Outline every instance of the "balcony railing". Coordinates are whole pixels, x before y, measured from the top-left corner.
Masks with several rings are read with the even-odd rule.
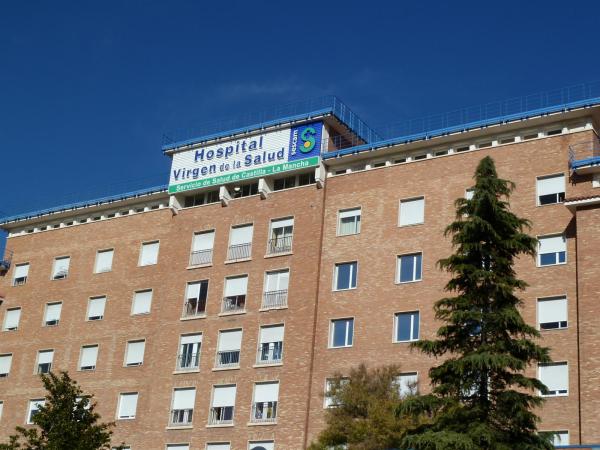
[[[251,256],[252,242],[246,243],[233,245],[229,246],[228,250],[227,261],[233,261],[237,260],[250,258]]]
[[[600,171],[600,140],[593,138],[592,140],[569,145],[569,165],[571,170],[576,173],[580,174],[595,173]]]
[[[293,235],[289,235],[287,236],[269,239],[268,246],[268,254],[274,254],[291,252],[292,248]]]
[[[208,423],[211,425],[228,425],[233,423],[234,406],[226,406],[224,407],[212,407],[210,411]]]
[[[181,371],[190,370],[194,370],[199,368],[200,356],[199,350],[197,353],[186,353],[178,355],[177,364],[177,370]]]
[[[282,359],[282,350],[283,342],[279,341],[277,342],[265,343],[261,343],[258,350],[256,364],[261,365],[274,364],[281,363]]]
[[[208,264],[212,263],[213,249],[206,249],[208,250],[191,251],[189,265],[192,266]]]
[[[183,313],[183,317],[191,317],[204,315],[206,310],[206,299],[191,298],[187,300],[184,305]]]
[[[252,409],[251,423],[272,423],[276,422],[277,418],[277,401],[271,401],[269,402],[264,402],[254,403]]]
[[[175,426],[189,425],[192,423],[193,415],[193,409],[175,409],[171,411],[170,421],[170,425]]]
[[[223,313],[245,311],[245,295],[237,295],[235,296],[227,296],[223,298],[222,309]]]
[[[287,307],[287,302],[288,290],[267,291],[263,295],[263,302],[261,308],[264,309],[268,309],[283,308]]]
[[[232,351],[218,351],[216,358],[215,366],[219,368],[235,367],[239,366],[240,356],[240,350],[234,350]]]
[[[12,261],[13,252],[11,251],[6,251],[4,257],[0,257],[0,273],[2,273],[6,272],[10,269]]]

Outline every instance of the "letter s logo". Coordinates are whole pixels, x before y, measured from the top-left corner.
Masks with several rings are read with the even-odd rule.
[[[308,153],[313,150],[315,144],[315,140],[314,135],[316,135],[316,130],[312,127],[306,127],[302,132],[300,136],[304,144],[300,148],[300,152],[304,153]]]

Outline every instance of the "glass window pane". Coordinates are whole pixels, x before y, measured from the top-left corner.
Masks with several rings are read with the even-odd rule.
[[[333,321],[333,347],[338,347],[345,346],[346,338],[346,321],[344,320]]]
[[[413,322],[412,324],[413,328],[412,339],[414,340],[418,340],[419,338],[419,314],[420,313],[416,312],[415,313],[411,313],[412,319],[413,317]]]
[[[411,314],[407,313],[397,314],[397,341],[407,341],[411,340]]]
[[[419,280],[421,279],[422,267],[422,254],[418,254],[416,255],[415,256],[415,280]]]
[[[336,289],[348,289],[350,286],[350,264],[338,264],[337,267],[337,280]]]
[[[400,282],[406,282],[413,281],[414,270],[414,265],[413,256],[401,256],[400,259]]]

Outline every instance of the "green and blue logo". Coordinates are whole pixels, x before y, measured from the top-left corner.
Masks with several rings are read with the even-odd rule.
[[[320,154],[320,150],[323,125],[321,121],[303,125],[291,129],[289,150],[288,161],[292,161],[302,159],[313,156],[317,156]]]

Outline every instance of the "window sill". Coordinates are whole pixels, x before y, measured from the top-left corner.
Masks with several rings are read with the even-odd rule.
[[[219,316],[229,316],[246,314],[247,312],[245,309],[244,310],[227,312],[222,312],[217,315]]]
[[[263,364],[255,364],[251,367],[256,368],[263,368],[278,367],[283,366],[283,363],[281,362],[277,363]]]
[[[337,347],[329,346],[328,349],[336,350],[339,349],[346,349],[351,348],[354,346],[352,345],[349,345],[345,346],[335,346]]]
[[[409,344],[420,341],[418,340],[420,339],[412,339],[414,340],[397,341],[395,340],[391,342],[394,344]]]
[[[178,430],[193,429],[193,425],[189,424],[191,425],[186,425],[176,426],[174,425],[165,427],[166,430]]]
[[[537,267],[538,268],[543,268],[559,266],[563,266],[567,264],[567,262],[562,262],[564,263],[559,263],[543,265],[538,264]]]
[[[232,264],[242,262],[247,262],[252,260],[252,257],[247,257],[249,258],[244,258],[233,260],[228,260],[224,261],[224,264]]]
[[[206,428],[222,428],[233,427],[236,425],[233,423],[229,424],[211,424],[213,425],[208,424],[207,423]]]
[[[405,224],[400,224],[399,223],[398,228],[407,228],[424,225],[426,223],[422,222],[419,222],[421,223]]]
[[[270,426],[277,425],[277,421],[272,421],[274,422],[249,422],[248,421],[247,426]]]
[[[287,304],[286,306],[276,307],[265,308],[261,308],[260,307],[259,312],[274,311],[279,310],[283,310],[288,309],[288,308]]]
[[[355,287],[350,287],[352,288],[335,289],[332,290],[332,292],[343,292],[352,291],[358,289]]]
[[[284,256],[288,256],[293,255],[293,251],[288,251],[290,252],[286,252],[267,254],[263,257],[267,259],[269,258],[272,258]]]
[[[210,263],[195,265],[191,265],[186,267],[186,270],[190,270],[202,268],[211,267],[213,266],[212,262]]]
[[[240,366],[238,365],[239,366],[225,367],[213,367],[212,370],[214,372],[226,371],[231,370],[240,370]]]
[[[555,206],[560,205],[564,205],[564,201],[562,202],[551,203],[540,205],[542,204],[536,204],[536,207],[540,208],[547,207]]]
[[[181,317],[180,320],[182,321],[186,321],[198,319],[204,319],[208,316],[206,314],[202,314],[202,315],[191,316]]]
[[[422,279],[418,279],[420,280],[406,281],[396,281],[395,284],[398,285],[412,284],[422,282]]]
[[[171,373],[174,375],[185,374],[194,373],[198,373],[200,372],[199,368],[195,368],[197,369],[185,370],[176,370]]]
[[[340,234],[336,234],[336,237],[340,237],[355,236],[360,235],[360,232],[355,233]]]
[[[129,315],[132,317],[139,317],[150,316],[151,313],[149,312],[146,312],[142,313],[133,313]]]

